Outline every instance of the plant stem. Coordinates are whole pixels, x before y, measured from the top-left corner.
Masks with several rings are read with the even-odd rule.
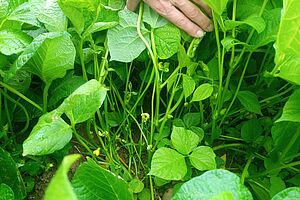
[[[34,102],[18,91],[10,86],[2,82],[0,82],[0,85],[7,89],[9,91],[17,95],[21,98],[29,103],[41,111],[43,111],[43,108]]]
[[[43,113],[47,113],[48,103],[48,92],[51,85],[51,83],[46,83],[46,84],[43,91]]]
[[[84,61],[83,46],[84,42],[84,38],[81,38],[80,42],[79,53],[80,60],[81,64],[83,77],[85,81],[89,81],[88,80],[87,74]]]

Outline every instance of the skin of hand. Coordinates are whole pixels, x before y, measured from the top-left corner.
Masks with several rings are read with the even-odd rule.
[[[144,2],[150,6],[154,10],[174,24],[186,32],[190,35],[194,37],[203,37],[206,32],[211,32],[213,29],[213,25],[211,21],[208,16],[211,15],[211,11],[207,4],[205,4],[203,0],[144,0]],[[139,4],[139,0],[127,0],[127,8],[132,11],[136,10]],[[204,12],[208,15],[207,17],[198,6],[200,6]]]

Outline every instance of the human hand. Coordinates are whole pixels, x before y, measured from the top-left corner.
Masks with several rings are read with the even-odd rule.
[[[144,0],[149,6],[161,15],[180,28],[185,31],[190,35],[194,37],[204,37],[205,31],[209,32],[213,30],[213,25],[211,21],[197,6],[198,5],[211,17],[211,11],[209,7],[205,4],[203,0]],[[132,11],[136,9],[138,5],[140,0],[127,0],[127,8]]]

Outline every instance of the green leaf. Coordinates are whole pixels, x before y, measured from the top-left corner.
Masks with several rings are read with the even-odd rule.
[[[74,65],[76,51],[68,33],[45,33],[40,35],[36,38],[33,41],[24,51],[18,58],[8,72],[5,78],[8,80],[15,76],[19,70],[26,70],[31,72],[37,75],[46,83],[50,83],[57,78],[61,78],[65,76],[67,70],[72,69]]]
[[[252,112],[259,114],[261,114],[261,107],[257,97],[256,94],[253,93],[249,91],[242,91],[238,92],[237,98],[247,111]]]
[[[185,114],[183,117],[183,121],[186,126],[186,127],[191,128],[193,126],[198,126],[200,124],[201,120],[201,114],[200,112],[194,113],[190,113],[192,112]]]
[[[171,135],[171,141],[176,150],[181,153],[185,155],[188,155],[192,150],[196,148],[200,141],[200,139],[197,134],[190,130],[188,130],[182,127],[178,127],[174,126]]]
[[[276,46],[276,54],[275,59],[276,67],[279,71],[279,74],[276,70],[277,75],[282,78],[293,82],[300,85],[300,69],[299,71],[300,65],[300,32],[298,31],[300,28],[300,18],[299,12],[297,12],[300,8],[300,1],[296,0],[284,0],[284,4],[283,13],[281,20],[277,37]]]
[[[46,28],[49,32],[62,32],[67,31],[67,19],[60,8],[56,0],[49,0],[45,1],[35,0],[31,0],[30,3],[31,9],[35,14],[38,20],[44,24]]]
[[[211,170],[216,169],[216,163],[215,158],[216,156],[212,149],[213,148],[211,148],[207,146],[200,146],[198,147],[192,151],[192,152],[189,156],[191,163],[195,168],[202,171],[207,170]]]
[[[112,60],[123,62],[130,62],[137,58],[146,47],[144,43],[140,38],[138,34],[136,26],[138,19],[138,15],[134,13],[127,10],[123,10],[119,12],[120,21],[118,25],[113,28],[108,30],[108,46],[110,51],[111,59]],[[149,40],[149,35],[146,30],[143,24],[141,28],[142,33],[147,40]]]
[[[30,155],[44,155],[53,153],[54,151],[62,149],[72,138],[72,130],[70,126],[60,117],[60,113],[55,110],[42,116],[34,127],[29,136],[23,143],[23,156]]]
[[[300,148],[300,123],[283,121],[284,122],[281,122],[275,123],[271,130],[272,136],[274,143],[274,148],[271,152],[276,153],[281,156],[281,160],[284,161],[286,158],[291,157],[295,155],[299,152]],[[283,152],[285,152],[285,155],[283,155],[282,156]]]
[[[259,33],[263,32],[266,26],[266,24],[263,18],[256,14],[255,14],[253,15],[252,15],[242,21],[238,21],[226,20],[225,23],[224,21],[226,30],[230,30],[238,26],[243,25],[248,25],[255,29],[258,33]]]
[[[261,125],[257,119],[255,118],[254,118],[242,123],[241,133],[242,139],[246,141],[247,142],[252,142],[256,140],[263,132],[263,129]]]
[[[160,28],[154,30],[154,36],[157,53],[157,54],[160,59],[167,59],[174,55],[174,54],[178,52],[179,44],[180,46],[181,35],[180,31],[177,27],[170,23]]]
[[[132,189],[133,193],[140,193],[144,188],[144,183],[141,181],[137,179],[134,179],[128,183],[128,185],[131,191]]]
[[[58,109],[62,112],[65,112],[68,117],[73,125],[83,122],[91,118],[92,118],[95,113],[101,106],[106,96],[107,90],[107,89],[102,86],[98,81],[93,79],[81,86],[77,89],[67,98],[64,101]]]
[[[97,22],[95,23],[94,23],[92,27],[88,29],[84,32],[83,37],[85,38],[89,36],[91,34],[105,30],[110,29],[118,25],[118,22]]]
[[[276,39],[279,27],[281,15],[281,9],[277,8],[278,9],[266,10],[265,10],[262,16],[266,24],[266,26],[263,32],[259,33],[255,32],[252,37],[250,41],[251,46],[252,45],[254,45],[257,47],[263,46],[271,42],[274,42]]]
[[[224,11],[226,8],[228,1],[229,0],[204,0],[213,10],[214,11],[219,15],[221,15]]]
[[[67,97],[79,87],[85,83],[85,81],[83,77],[81,76],[75,76],[71,74],[68,74],[67,76],[62,79],[58,79],[51,84],[51,87],[49,91],[49,100],[48,104],[50,107],[55,105],[60,102]]]
[[[232,195],[233,198],[228,199],[241,200],[239,199],[246,200],[251,200],[253,199],[251,194],[245,186],[241,184],[240,178],[234,174],[228,171],[220,169],[216,169],[218,170],[213,170],[206,172],[200,176],[194,178],[187,182],[183,184],[179,190],[174,196],[172,200],[180,200],[184,199],[186,200],[199,199],[203,200],[218,199],[217,197],[224,196],[225,192],[227,197]]]
[[[208,98],[212,95],[213,91],[213,87],[212,85],[208,83],[203,83],[205,84],[200,85],[195,91],[193,95],[192,102],[197,101],[202,101]]]
[[[189,97],[193,92],[195,89],[196,84],[192,77],[189,76],[184,74],[183,77],[183,92],[185,96],[185,98]]]
[[[300,199],[300,187],[293,187],[286,189],[275,195],[272,199],[273,200],[295,200]]]
[[[7,18],[7,20],[16,21],[29,24],[38,27],[40,27],[40,23],[35,16],[31,9],[31,4],[30,4],[27,2],[24,3],[20,5],[11,12]]]
[[[80,165],[76,172],[74,177],[72,181],[72,185],[76,194],[78,199],[91,200],[109,200],[122,199],[126,200],[132,199],[132,194],[129,192],[128,187],[125,181],[121,179],[117,176],[113,174],[109,171],[102,168],[96,163],[90,159],[88,161]]]
[[[22,32],[17,31],[3,30],[4,31],[0,31],[0,52],[3,54],[8,56],[13,54],[17,54],[23,51],[30,43],[32,39],[26,34]]]
[[[177,151],[167,148],[163,147],[156,150],[154,154],[151,163],[151,169],[149,173],[149,175],[153,175],[166,180],[179,180],[183,178],[187,172],[187,167],[185,161],[185,157],[177,152]]]
[[[144,8],[143,21],[150,25],[153,28],[159,28],[164,26],[169,23],[168,22],[165,18],[162,17],[156,12],[146,4],[144,4]]]
[[[281,117],[275,122],[285,121],[300,122],[300,89],[298,89],[290,96],[283,109],[283,112]]]
[[[97,11],[99,7],[99,1],[97,0],[58,0],[57,2],[63,12],[69,19],[72,23],[76,30],[80,36],[85,29],[85,28],[90,26],[93,22],[95,19],[97,15]]]
[[[1,184],[0,185],[0,200],[15,200],[15,198],[13,190],[7,185],[3,183]]]
[[[8,152],[4,151],[0,146],[0,183],[3,183],[10,187],[13,190],[14,194],[16,200],[21,200],[25,198],[25,187],[20,173],[15,162]],[[0,198],[0,200],[2,196],[1,194]],[[1,186],[4,187],[6,186]]]
[[[80,155],[76,154],[72,155],[69,155],[64,158],[59,168],[55,174],[46,190],[44,198],[46,200],[55,200],[59,199],[70,200],[77,200],[77,198],[71,184],[68,179],[68,172],[74,162],[80,158]]]
[[[272,176],[270,179],[270,195],[271,197],[280,192],[284,190],[285,188],[286,190],[286,187],[285,182],[281,179],[283,178]]]

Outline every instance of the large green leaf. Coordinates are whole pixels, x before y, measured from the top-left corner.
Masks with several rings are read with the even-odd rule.
[[[181,36],[180,30],[175,26],[169,23],[169,24],[166,25],[160,28],[154,30],[154,36],[157,53],[158,57],[161,59],[167,59],[174,55],[178,50],[180,44]]]
[[[188,130],[183,127],[178,127],[174,126],[171,135],[171,141],[176,150],[181,153],[185,155],[188,155],[192,150],[196,148],[200,141],[200,139],[197,134],[190,130]]]
[[[259,114],[261,114],[261,107],[257,97],[253,92],[247,91],[241,91],[239,92],[238,93],[237,98],[247,111],[252,112]]]
[[[40,23],[37,19],[35,15],[32,11],[31,9],[31,5],[27,2],[25,2],[17,7],[7,16],[7,20],[16,21],[29,24],[35,26],[40,27]]]
[[[120,21],[118,25],[108,31],[108,46],[110,51],[111,59],[112,60],[123,62],[130,62],[137,58],[146,47],[144,43],[139,36],[136,28],[138,19],[138,15],[134,13],[127,10],[123,10],[119,12]],[[146,30],[142,24],[141,30],[145,38],[149,41],[149,35]]]
[[[77,89],[67,98],[64,101],[58,109],[60,111],[66,113],[66,114],[69,118],[70,119],[72,124],[80,123],[92,118],[95,113],[101,106],[106,96],[107,90],[107,89],[102,86],[98,81],[93,79],[81,86]]]
[[[295,200],[300,199],[300,187],[291,187],[293,188],[288,188],[280,192],[273,197],[272,200]]]
[[[189,76],[184,74],[182,77],[183,79],[183,83],[182,81],[183,87],[183,92],[185,96],[185,98],[189,97],[193,92],[195,89],[196,84],[193,78]]]
[[[193,97],[191,101],[193,102],[194,101],[200,101],[204,100],[208,98],[212,95],[213,91],[213,87],[212,85],[208,83],[203,83],[205,84],[200,85],[195,91],[193,95]]]
[[[284,5],[283,14],[280,25],[277,37],[276,46],[276,55],[275,60],[276,66],[279,71],[277,75],[282,78],[288,80],[292,82],[300,85],[300,42],[300,31],[299,33],[300,25],[300,15],[298,11],[300,8],[300,1],[296,0],[284,0]]]
[[[193,200],[197,199],[206,200],[216,199],[245,200],[251,200],[253,199],[251,194],[245,186],[241,184],[240,179],[237,175],[225,170],[217,169],[218,170],[213,170],[206,172],[200,176],[196,177],[185,183],[181,187],[178,192],[174,195],[173,200]],[[230,198],[224,198],[224,196],[228,197]]]
[[[221,15],[223,13],[226,8],[228,1],[229,0],[204,0],[213,10],[214,11],[219,15]]]
[[[44,24],[46,28],[49,32],[62,32],[66,31],[67,27],[67,19],[60,8],[56,0],[49,0],[45,1],[37,0],[32,0],[30,1],[31,9],[35,14],[38,20]]]
[[[8,152],[4,151],[1,147],[0,149],[0,183],[3,183],[10,187],[13,190],[14,194],[16,200],[20,200],[24,199],[25,195],[25,187],[20,173],[15,162]],[[2,196],[1,194],[0,198],[0,200]]]
[[[42,116],[31,132],[28,138],[24,141],[23,146],[23,156],[30,155],[44,155],[53,153],[54,151],[62,149],[72,138],[72,130],[70,126],[60,117],[60,113],[55,110]]]
[[[255,118],[254,118],[242,123],[241,132],[242,139],[246,141],[247,142],[252,142],[256,140],[263,132],[263,129],[261,125],[257,119]]]
[[[3,183],[1,184],[0,185],[0,200],[15,200],[15,198],[13,190],[7,185]]]
[[[0,52],[3,54],[8,56],[13,54],[17,54],[23,51],[30,43],[32,39],[26,34],[22,32],[17,31],[3,30],[4,31],[0,31]]]
[[[283,109],[283,112],[281,117],[277,121],[277,122],[284,121],[300,122],[300,89],[298,89],[290,96],[288,101],[286,103]]]
[[[154,153],[151,164],[151,170],[148,175],[153,175],[166,180],[179,180],[183,178],[187,172],[187,167],[185,161],[185,157],[177,152],[177,151],[167,148],[164,147],[160,148]]]
[[[282,161],[283,160],[287,158],[295,155],[299,152],[300,148],[300,123],[283,121],[284,122],[279,122],[274,124],[272,128],[272,136],[274,143],[274,148],[271,153],[276,153],[281,156]],[[283,152],[285,152],[285,155],[282,155]]]
[[[144,4],[144,8],[143,21],[150,25],[153,28],[159,28],[164,26],[169,22],[164,18],[162,17],[156,12],[146,4]]]
[[[84,31],[84,29],[91,25],[97,16],[97,12],[99,8],[99,0],[59,0],[57,1],[64,14],[69,18],[76,30],[79,35]]]
[[[8,80],[15,76],[19,70],[26,70],[31,72],[39,76],[43,81],[47,83],[51,83],[55,79],[64,77],[68,69],[73,69],[74,65],[76,51],[68,33],[45,33],[40,35],[36,38],[32,42],[17,59],[14,64],[6,74],[5,79]]]
[[[215,158],[216,156],[212,149],[213,148],[211,148],[207,146],[200,146],[198,147],[192,151],[192,152],[189,156],[189,158],[191,162],[192,165],[199,170],[203,171],[205,170],[209,170],[216,169],[216,163]]]
[[[80,167],[78,168],[72,181],[72,185],[76,194],[78,199],[91,200],[113,200],[117,199],[128,200],[133,198],[132,194],[129,191],[126,182],[117,176],[113,174],[109,171],[100,167],[99,165],[92,160],[89,159],[88,161],[80,165]]]
[[[237,21],[227,20],[225,22],[225,28],[228,30],[230,30],[235,27],[242,25],[248,25],[255,29],[258,33],[259,33],[263,32],[266,26],[266,24],[263,18],[256,14],[254,14],[245,19],[241,21]]]
[[[44,198],[46,200],[55,200],[59,199],[68,200],[77,200],[77,198],[71,184],[68,179],[68,172],[74,162],[80,158],[80,155],[76,154],[72,155],[70,155],[65,157],[62,162],[59,168],[55,174],[46,190]]]

